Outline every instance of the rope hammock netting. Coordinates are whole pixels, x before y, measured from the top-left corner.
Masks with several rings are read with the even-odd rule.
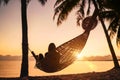
[[[45,55],[45,57],[44,59],[42,55],[41,58],[39,54],[40,59],[38,59],[38,58],[32,50],[31,52],[34,57],[36,61],[36,64],[37,68],[38,68],[43,71],[49,73],[56,72],[61,70],[65,68],[71,64],[77,59],[77,55],[81,52],[85,45],[89,35],[90,31],[95,28],[97,24],[97,20],[96,19],[92,19],[91,15],[90,17],[85,18],[82,23],[82,26],[85,31],[83,33],[76,37],[68,41],[57,47],[55,47],[54,43],[51,43],[49,46],[48,51]]]

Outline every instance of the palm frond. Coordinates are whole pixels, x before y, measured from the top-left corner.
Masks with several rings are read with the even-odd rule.
[[[111,23],[109,26],[108,30],[110,31],[110,37],[113,38],[117,32],[118,28],[118,24],[119,18],[117,16]]]
[[[55,3],[54,7],[58,5],[59,4],[65,0],[57,0]]]
[[[100,17],[102,18],[109,19],[113,19],[116,15],[117,14],[113,11],[103,11],[101,12],[100,13]]]
[[[2,0],[0,0],[0,6],[2,4]]]
[[[81,14],[82,13],[77,13],[77,22],[76,20],[77,26],[80,26],[80,20],[84,19],[83,18]]]
[[[54,20],[55,18],[55,16],[59,14],[63,9],[66,4],[67,4],[65,0],[64,2],[57,7],[55,8],[55,12],[53,18]]]
[[[46,0],[38,0],[42,5],[46,5],[44,4],[48,1]]]
[[[116,43],[119,48],[120,46],[120,24],[119,26],[117,36]]]
[[[120,12],[120,0],[109,0],[110,3],[111,1],[110,6],[113,10],[114,10],[118,12]]]
[[[62,2],[55,10],[54,17],[53,17],[54,19],[56,15],[59,14],[57,21],[57,25],[59,25],[63,22],[62,21],[66,20],[68,15],[72,10],[74,8],[76,8],[74,7],[78,5],[76,4],[78,4],[80,0],[66,0]]]
[[[6,5],[9,1],[10,0],[4,0],[4,1]]]
[[[26,0],[27,4],[32,0],[27,0],[27,2]]]
[[[90,8],[91,0],[88,0],[88,4],[87,15],[91,14],[90,13]]]
[[[84,13],[85,4],[86,0],[82,0],[82,3],[81,3],[79,11],[82,15],[84,18],[85,12]]]
[[[92,2],[91,4],[92,0],[87,0],[89,1],[83,0],[82,1],[80,4],[81,4],[80,7],[80,8],[77,12],[77,23],[78,27],[80,24],[80,20],[83,19],[83,18],[85,14],[85,8],[86,4],[85,6],[86,2],[88,2],[87,15],[87,17],[90,13],[91,6]]]
[[[101,10],[105,10],[102,4],[104,2],[100,0],[97,0],[97,2],[99,6],[99,7]]]
[[[4,5],[7,5],[9,1],[10,0],[0,0],[0,6],[3,2]]]

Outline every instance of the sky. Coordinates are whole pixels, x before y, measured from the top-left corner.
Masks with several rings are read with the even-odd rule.
[[[60,26],[57,26],[56,20],[53,20],[54,10],[54,6],[55,0],[48,0],[47,4],[44,6],[41,5],[38,1],[39,0],[31,0],[31,1],[28,6],[27,12],[28,26],[28,36],[29,48],[35,52],[36,54],[43,53],[47,52],[48,45],[52,42],[53,42],[58,46],[67,41],[83,33],[84,31],[81,27],[76,25],[76,16],[74,12],[74,11],[69,15],[67,20],[63,22]],[[21,26],[21,9],[20,0],[11,0],[8,4],[4,6],[0,6],[0,55],[22,55],[22,38],[21,33],[22,35]],[[106,55],[110,55],[110,51],[100,22],[99,23],[95,29],[91,31],[90,35],[86,44],[80,55],[81,56],[93,56],[102,55],[100,56]],[[120,55],[120,50],[118,49],[117,48],[115,44],[115,40],[112,40],[116,54],[116,55]],[[109,24],[107,23],[106,23],[107,25]],[[30,53],[29,55],[31,55]],[[57,17],[56,18],[57,20]]]

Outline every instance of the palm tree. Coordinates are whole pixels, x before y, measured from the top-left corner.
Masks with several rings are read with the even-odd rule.
[[[29,72],[28,74],[28,34],[27,29],[28,31],[27,27],[28,29],[27,20],[27,7],[28,3],[32,0],[21,0],[21,12],[22,26],[22,58],[21,71],[20,77],[24,77],[28,76]],[[0,0],[0,4],[2,4],[2,2],[6,4],[11,0]],[[48,0],[38,0],[43,6],[47,1]]]
[[[107,0],[108,1],[104,2],[105,3],[100,5],[102,6],[106,6],[104,7],[110,9],[107,11],[104,10],[106,9],[102,9],[101,13],[100,11],[100,15],[103,19],[107,19],[110,23],[108,30],[110,31],[110,37],[113,38],[114,38],[117,33],[116,39],[116,43],[119,48],[120,46],[120,7],[119,6],[120,0],[111,0],[113,1]]]
[[[107,31],[106,27],[102,18],[102,15],[100,15],[100,12],[98,16],[99,16],[99,19],[101,23],[106,36],[107,41],[110,49],[113,60],[114,64],[114,68],[116,69],[120,68],[119,63],[115,54],[115,52],[112,45],[110,38]],[[102,7],[102,3],[101,5],[100,0],[98,0],[98,3],[100,8],[99,10],[95,1],[96,0],[93,0],[93,3],[96,9],[98,9],[98,11],[101,12],[103,12],[101,11],[105,9],[103,5]]]
[[[67,19],[67,17],[71,11],[75,8],[78,8],[77,15],[78,15],[77,18],[77,24],[80,25],[79,21],[80,23],[80,19],[81,21],[84,17],[85,13],[89,16],[90,12],[91,5],[94,5],[95,6],[95,10],[97,11],[94,11],[92,19],[98,18],[96,17],[98,16],[101,22],[106,36],[110,50],[113,58],[114,66],[116,68],[120,68],[119,65],[117,58],[115,54],[115,52],[112,45],[107,31],[104,23],[101,16],[100,17],[100,12],[102,8],[103,10],[104,6],[104,4],[103,6],[100,0],[94,1],[96,0],[57,0],[55,4],[55,6],[57,6],[55,9],[54,19],[56,15],[58,15],[57,24],[58,25],[60,25],[62,22],[63,21]],[[85,12],[85,6],[87,3],[88,5],[87,12]],[[98,9],[98,5],[99,7],[100,9]],[[94,19],[93,22],[94,24]],[[96,14],[98,15],[95,15]]]

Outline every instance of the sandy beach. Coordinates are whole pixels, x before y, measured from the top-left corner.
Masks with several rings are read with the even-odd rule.
[[[48,76],[29,76],[29,78],[27,78],[21,79],[17,77],[15,78],[0,78],[0,80],[120,80],[120,69],[113,69],[103,72],[91,72],[87,73],[75,74],[62,75]]]

